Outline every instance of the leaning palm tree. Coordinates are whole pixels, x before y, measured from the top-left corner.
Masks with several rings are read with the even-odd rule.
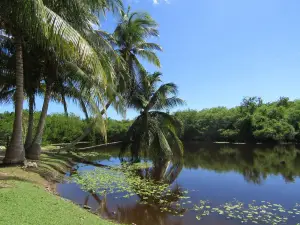
[[[136,119],[128,131],[122,147],[120,156],[122,156],[126,150],[130,148],[133,159],[137,159],[142,151],[146,154],[150,153],[150,156],[155,157],[164,157],[172,155],[174,153],[183,154],[183,146],[178,136],[181,131],[181,123],[174,116],[160,110],[167,110],[173,107],[184,104],[183,100],[176,97],[178,90],[177,86],[173,83],[166,83],[157,88],[157,83],[160,82],[161,73],[157,72],[150,75],[148,74],[144,75],[141,81],[135,89],[132,97],[129,102],[128,106],[140,111],[140,115]]]

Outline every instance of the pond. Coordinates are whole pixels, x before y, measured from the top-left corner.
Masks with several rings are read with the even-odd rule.
[[[75,177],[71,176],[70,182],[62,183],[57,185],[57,191],[63,197],[83,206],[88,205],[93,212],[97,213],[103,217],[127,224],[148,225],[192,225],[196,224],[215,225],[258,224],[282,224],[295,225],[300,223],[300,157],[300,147],[293,145],[270,146],[256,145],[250,146],[246,145],[190,143],[185,145],[185,154],[184,159],[164,160],[157,162],[152,162],[145,159],[136,168],[126,165],[121,167],[118,157],[118,148],[104,149],[99,150],[100,153],[90,153],[86,155],[91,160],[106,165],[112,166],[112,168],[97,168],[91,165],[79,164],[74,167]],[[70,177],[70,173],[65,176]]]

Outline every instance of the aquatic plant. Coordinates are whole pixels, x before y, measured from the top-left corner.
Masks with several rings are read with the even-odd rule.
[[[257,202],[254,199],[250,204],[246,204],[242,202],[235,200],[231,202],[228,202],[218,207],[211,208],[208,201],[201,200],[199,205],[194,206],[193,210],[199,212],[196,217],[199,221],[204,217],[209,215],[213,213],[216,213],[225,217],[228,219],[233,219],[238,220],[243,223],[247,223],[249,222],[257,224],[269,224],[271,225],[286,224],[291,216],[294,218],[300,215],[300,205],[296,204],[293,208],[289,209],[285,209],[281,204],[273,204],[270,202],[265,201]]]
[[[81,171],[76,174],[72,175],[72,180],[81,186],[82,189],[86,191],[96,193],[101,195],[106,194],[115,194],[115,198],[129,198],[133,196],[138,196],[140,200],[139,203],[144,204],[155,205],[159,207],[160,211],[167,212],[177,215],[182,215],[183,212],[187,210],[184,206],[192,202],[189,201],[185,202],[189,197],[187,195],[188,191],[182,191],[178,185],[172,185],[161,181],[157,181],[148,178],[149,176],[142,177],[142,173],[147,173],[152,172],[148,169],[153,165],[143,162],[132,164],[125,163],[120,166],[118,166],[107,168],[97,168],[91,171]]]

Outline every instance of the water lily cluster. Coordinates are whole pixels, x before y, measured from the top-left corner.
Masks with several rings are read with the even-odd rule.
[[[81,186],[82,189],[86,191],[96,193],[101,195],[108,194],[115,194],[115,198],[129,198],[133,196],[138,196],[140,200],[139,204],[151,204],[159,206],[160,210],[163,212],[168,212],[177,215],[182,215],[185,209],[182,207],[191,202],[189,201],[185,202],[189,197],[185,195],[189,192],[180,190],[178,187],[170,186],[169,184],[157,181],[147,178],[147,174],[142,175],[141,173],[147,173],[147,168],[151,168],[151,164],[147,163],[139,163],[130,165],[128,164],[123,164],[120,166],[105,168],[99,168],[89,171],[83,171],[73,175],[72,180]]]
[[[224,204],[218,207],[211,208],[209,201],[200,200],[200,204],[194,206],[194,210],[198,212],[197,219],[200,220],[204,217],[209,215],[213,213],[216,213],[229,219],[233,219],[238,220],[243,223],[248,223],[272,225],[287,224],[289,219],[292,218],[300,217],[300,205],[296,204],[293,208],[289,209],[285,209],[281,204],[274,204],[265,201],[257,202],[254,200],[249,204],[244,203],[236,200]]]

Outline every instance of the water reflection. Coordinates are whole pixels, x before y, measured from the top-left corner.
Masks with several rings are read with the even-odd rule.
[[[83,192],[76,184],[64,184],[58,185],[58,191],[62,196],[70,199],[82,205],[90,205],[92,209],[103,217],[118,221],[127,224],[133,223],[139,225],[157,224],[161,225],[202,224],[208,225],[223,224],[241,224],[237,221],[231,220],[229,221],[222,217],[214,216],[209,217],[200,222],[196,220],[196,214],[190,210],[189,206],[183,206],[177,207],[176,204],[184,194],[185,190],[194,191],[188,193],[192,201],[191,205],[198,204],[201,199],[212,201],[212,207],[218,206],[236,198],[241,201],[248,203],[253,200],[265,200],[291,207],[297,202],[300,202],[298,191],[300,187],[300,152],[297,145],[269,146],[257,145],[253,146],[243,145],[231,145],[203,144],[191,143],[185,145],[185,155],[183,159],[161,160],[152,162],[153,166],[137,170],[136,175],[143,179],[149,179],[168,185],[171,193],[162,195],[160,199],[154,198],[148,198],[148,194],[143,194],[140,190],[136,190],[137,195],[127,199],[115,199],[115,195],[98,195],[92,192]],[[108,165],[116,165],[120,163],[118,158],[119,148],[111,148],[84,155],[91,160]],[[87,166],[78,169],[86,170],[93,169],[93,167]],[[146,197],[149,204],[142,204]],[[289,224],[295,224],[297,217]],[[132,186],[132,190],[140,188]]]
[[[144,225],[148,225],[150,220],[154,224],[161,225],[170,224],[170,215],[181,215],[187,210],[174,204],[178,202],[183,195],[183,191],[179,185],[174,182],[180,173],[183,167],[183,160],[172,160],[163,159],[153,162],[153,166],[136,170],[136,175],[142,179],[153,180],[161,185],[162,184],[167,184],[168,189],[160,190],[159,199],[155,195],[151,198],[150,192],[157,192],[157,189],[153,186],[147,188],[144,193],[137,189],[141,187],[132,186],[131,189],[138,194],[135,196],[138,198],[135,203],[123,205],[124,204],[117,204],[114,211],[109,210],[108,203],[106,195],[100,196],[92,192],[88,193],[84,201],[84,205],[88,206],[91,199],[99,205],[97,206],[94,205],[93,210],[103,217],[119,221],[123,223],[133,223],[133,221],[137,224]],[[181,221],[173,221],[172,224],[180,225]],[[137,221],[138,217],[141,219]],[[147,205],[145,199],[147,199]]]
[[[243,175],[245,180],[250,183],[261,184],[271,175],[279,175],[283,177],[286,182],[294,182],[296,177],[300,176],[300,152],[296,145],[287,145],[271,147],[261,146],[235,145],[221,145],[213,144],[204,148],[196,144],[188,144],[186,148],[190,150],[185,152],[184,163],[184,168],[194,168],[192,169],[202,168],[219,172],[228,172],[233,171]]]

